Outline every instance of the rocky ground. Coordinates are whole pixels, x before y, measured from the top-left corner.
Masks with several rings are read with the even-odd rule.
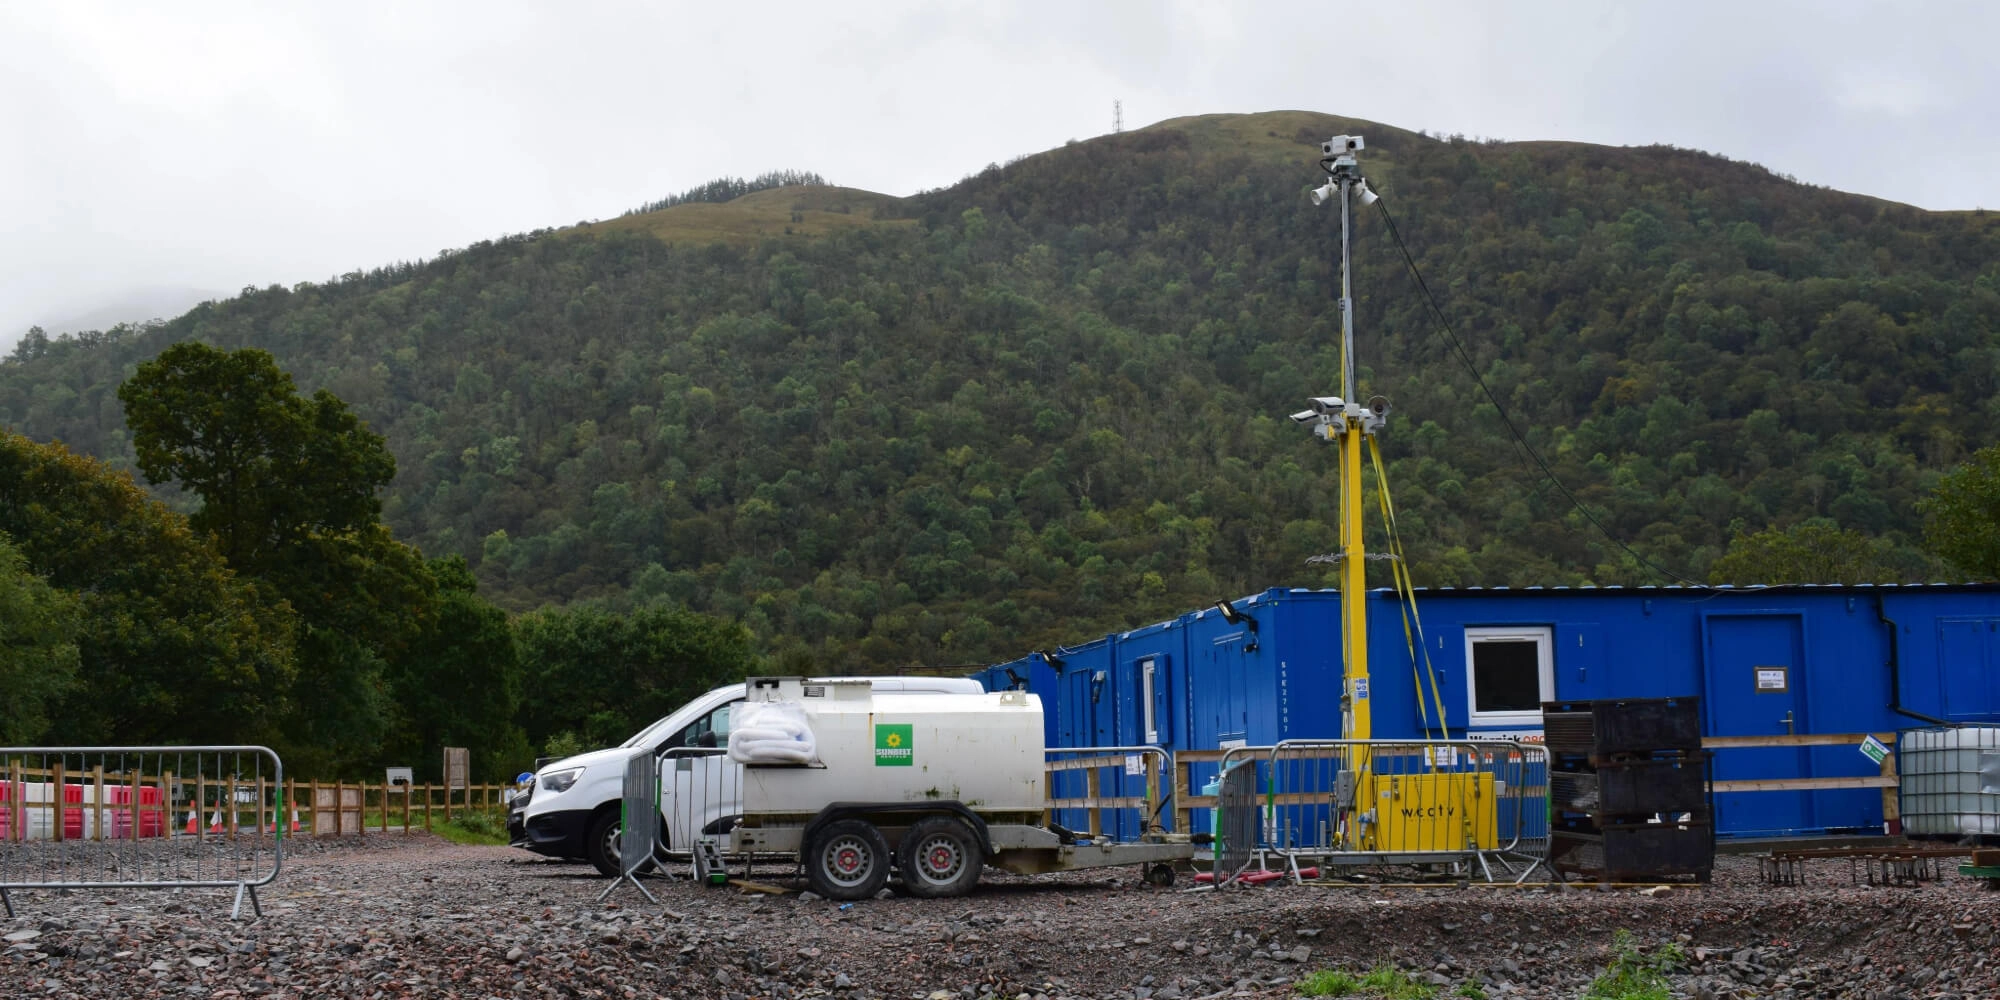
[[[1850,884],[1846,862],[1814,861],[1803,887],[1764,887],[1750,859],[1723,858],[1712,884],[1648,896],[1629,890],[1272,886],[1210,893],[1147,889],[1132,871],[1032,880],[999,875],[968,899],[934,901],[892,897],[843,906],[794,894],[769,897],[653,879],[654,906],[627,885],[599,904],[604,883],[583,866],[542,861],[510,848],[453,846],[429,837],[373,836],[357,842],[293,841],[282,877],[262,893],[265,920],[230,922],[228,891],[14,891],[15,918],[0,922],[0,997],[690,997],[864,1000],[1099,997],[1138,1000],[1293,996],[1292,981],[1322,967],[1359,971],[1387,963],[1440,986],[1440,998],[1473,983],[1488,997],[1578,998],[1609,958],[1613,933],[1626,929],[1643,949],[1676,941],[1688,958],[1672,978],[1678,997],[2000,998],[2000,895],[1959,878],[1898,889]],[[797,887],[779,870],[759,870],[757,879]]]

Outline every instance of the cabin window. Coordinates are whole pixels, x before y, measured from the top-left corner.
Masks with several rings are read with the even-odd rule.
[[[1143,742],[1150,745],[1159,743],[1158,722],[1156,712],[1156,702],[1157,686],[1159,682],[1158,659],[1154,657],[1148,657],[1139,661],[1141,685],[1141,697],[1143,732]]]
[[[1541,704],[1554,698],[1553,643],[1549,627],[1479,627],[1466,629],[1467,696],[1469,724],[1474,727],[1512,725],[1539,727],[1542,723]]]

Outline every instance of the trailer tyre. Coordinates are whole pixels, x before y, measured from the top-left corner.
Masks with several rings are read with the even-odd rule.
[[[983,865],[983,850],[973,832],[960,820],[945,816],[933,816],[919,821],[910,828],[899,845],[898,866],[903,876],[905,889],[913,896],[924,898],[953,897],[970,893],[979,879]]]
[[[809,847],[806,866],[808,882],[813,891],[826,898],[847,901],[864,899],[872,896],[884,886],[889,875],[890,855],[886,840],[872,824],[860,819],[842,819],[828,824],[816,833]]]

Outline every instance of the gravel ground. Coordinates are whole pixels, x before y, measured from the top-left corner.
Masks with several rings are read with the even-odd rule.
[[[1396,965],[1440,986],[1440,998],[1471,982],[1491,997],[1578,997],[1609,957],[1613,932],[1628,929],[1643,948],[1677,941],[1689,959],[1672,979],[1677,997],[2000,998],[2000,895],[1961,878],[1902,888],[1851,886],[1845,862],[1815,861],[1804,887],[1763,887],[1749,858],[1720,858],[1713,884],[1648,896],[1629,890],[1273,886],[1206,894],[1146,888],[1132,871],[1034,879],[998,875],[968,899],[929,900],[895,897],[842,906],[793,893],[776,898],[649,879],[663,905],[648,904],[629,885],[596,904],[604,884],[584,866],[543,861],[509,848],[454,846],[427,836],[372,836],[358,841],[289,843],[285,874],[262,894],[266,920],[230,922],[228,891],[13,892],[18,917],[0,923],[0,997],[681,997],[953,1000],[980,997],[1178,999],[1293,996],[1292,981],[1316,969]],[[780,870],[760,869],[758,880],[799,887]]]

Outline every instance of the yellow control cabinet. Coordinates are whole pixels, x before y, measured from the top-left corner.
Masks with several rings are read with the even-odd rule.
[[[1463,851],[1471,848],[1492,849],[1497,846],[1497,808],[1493,773],[1432,772],[1426,773],[1376,776],[1377,851]]]

